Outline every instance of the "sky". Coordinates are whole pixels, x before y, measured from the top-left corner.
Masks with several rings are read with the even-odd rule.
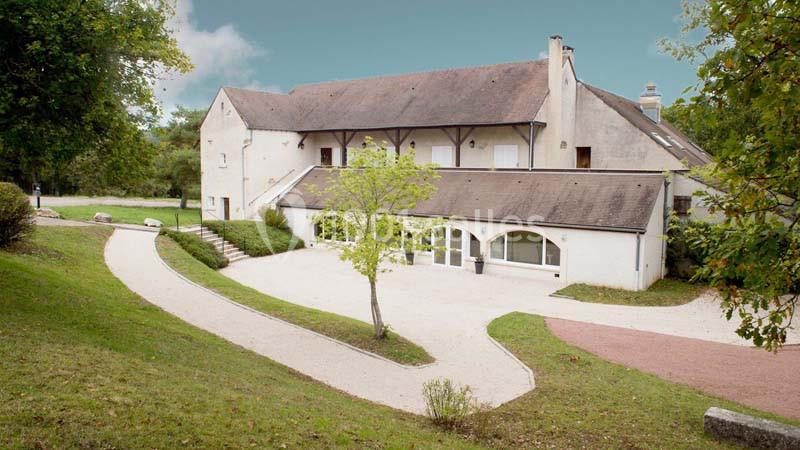
[[[576,71],[581,80],[632,99],[637,99],[647,82],[656,82],[665,104],[670,104],[695,82],[695,67],[659,52],[657,41],[661,38],[679,38],[682,23],[680,0],[551,0],[547,1],[483,0],[393,0],[316,0],[269,1],[265,0],[177,0],[176,15],[169,24],[180,46],[192,59],[196,69],[187,75],[169,77],[157,83],[156,92],[166,112],[174,111],[176,104],[194,108],[207,108],[220,86],[229,86],[286,93],[299,84],[539,59],[546,56],[548,37],[555,34],[563,36],[565,44],[574,47]]]

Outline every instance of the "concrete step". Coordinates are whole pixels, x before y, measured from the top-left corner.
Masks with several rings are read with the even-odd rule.
[[[235,251],[226,251],[224,254],[225,257],[229,259],[238,257],[239,256],[245,255],[244,252],[240,251],[241,250],[237,250]]]
[[[230,263],[231,263],[245,259],[249,258],[249,256],[247,255],[242,254],[242,255],[234,257],[228,258],[229,262]]]

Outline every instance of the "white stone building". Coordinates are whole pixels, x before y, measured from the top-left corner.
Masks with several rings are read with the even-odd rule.
[[[687,176],[688,169],[711,162],[710,156],[660,117],[660,96],[650,84],[636,103],[582,82],[576,76],[573,48],[563,45],[561,36],[549,39],[549,57],[543,60],[298,86],[286,95],[224,88],[218,92],[201,127],[203,215],[205,219],[254,219],[263,204],[276,204],[285,209],[295,233],[312,245],[318,241],[311,218],[322,206],[307,190],[307,185],[329,170],[320,167],[347,166],[347,148],[360,147],[367,136],[386,141],[392,152],[405,153],[412,147],[419,162],[434,162],[442,168],[436,197],[410,214],[453,218],[441,239],[450,250],[444,255],[418,255],[421,262],[469,269],[474,256],[485,255],[487,273],[513,273],[520,276],[556,278],[565,283],[582,282],[641,290],[664,275],[665,247],[665,218],[673,207],[680,213],[706,214],[691,193],[706,186]]]

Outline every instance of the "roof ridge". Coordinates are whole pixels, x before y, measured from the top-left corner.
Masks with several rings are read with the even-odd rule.
[[[294,86],[288,93],[289,96],[297,89],[303,87],[308,87],[340,83],[344,83],[382,79],[396,78],[408,76],[428,74],[437,74],[455,71],[484,69],[494,67],[527,64],[531,64],[547,62],[547,58],[543,58],[532,60],[523,60],[473,66],[469,66],[453,67],[444,69],[426,70],[417,71],[384,75],[379,75],[356,78],[305,83]]]

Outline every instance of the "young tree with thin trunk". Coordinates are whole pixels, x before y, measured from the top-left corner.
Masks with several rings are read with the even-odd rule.
[[[434,221],[426,221],[403,218],[404,212],[411,210],[421,201],[429,199],[437,188],[430,182],[439,177],[431,165],[416,165],[413,150],[399,156],[387,152],[385,145],[377,145],[368,136],[366,148],[360,149],[352,148],[348,150],[348,168],[332,169],[326,188],[316,193],[326,200],[326,209],[317,216],[316,226],[321,236],[341,251],[340,258],[351,263],[355,270],[367,278],[370,286],[370,305],[376,338],[384,338],[386,331],[378,302],[377,285],[379,273],[387,271],[384,263],[404,263],[404,251],[409,245],[420,246],[417,237],[422,233],[428,232]]]

